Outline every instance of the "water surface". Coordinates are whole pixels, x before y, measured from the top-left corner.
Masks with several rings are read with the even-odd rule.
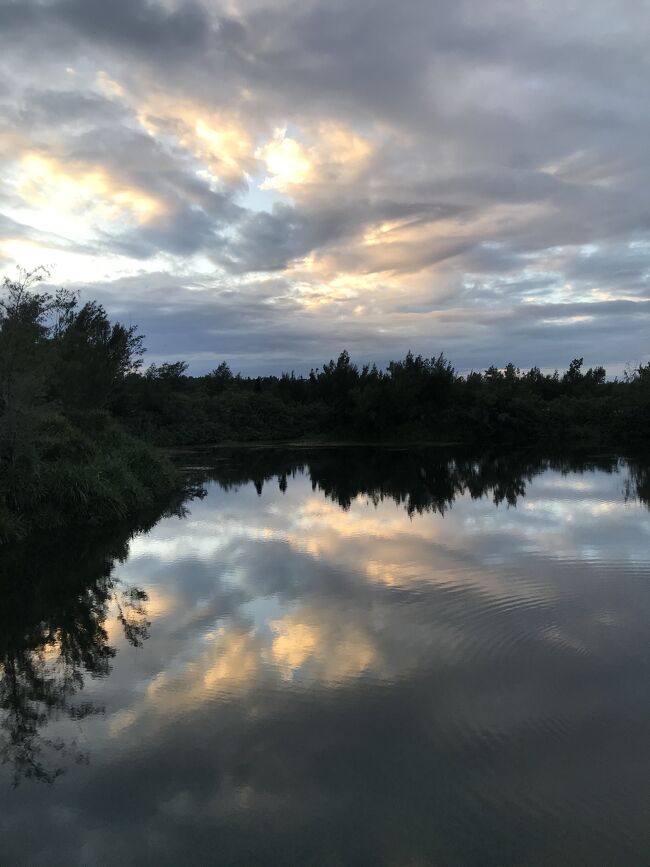
[[[109,532],[38,541],[0,557],[0,864],[497,865],[650,864],[650,528],[648,463],[609,458],[549,461],[526,458],[475,459],[425,450],[334,449],[291,451],[259,449],[202,457],[192,476],[204,484],[206,494],[163,516]]]

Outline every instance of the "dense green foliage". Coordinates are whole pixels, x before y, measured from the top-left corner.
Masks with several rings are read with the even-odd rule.
[[[120,519],[154,503],[157,498],[168,493],[179,480],[171,463],[154,448],[127,433],[113,418],[109,408],[115,392],[128,374],[136,369],[143,349],[134,329],[110,323],[102,306],[92,302],[79,308],[76,297],[63,291],[53,295],[35,291],[40,273],[24,274],[19,281],[5,281],[5,294],[0,303],[0,542],[19,538],[34,530],[82,522],[98,524]]]
[[[536,367],[524,373],[510,364],[460,376],[442,355],[428,359],[408,353],[402,361],[391,362],[385,370],[353,364],[347,352],[304,377],[293,376],[245,378],[233,375],[225,363],[206,376],[190,377],[183,362],[150,367],[144,374],[135,371],[124,378],[112,407],[132,431],[160,444],[175,446],[234,441],[327,440],[448,442],[474,444],[521,444],[602,447],[642,447],[647,443],[650,420],[650,364],[639,367],[620,380],[608,381],[603,367],[583,369],[582,359],[574,359],[565,373],[543,373]]]

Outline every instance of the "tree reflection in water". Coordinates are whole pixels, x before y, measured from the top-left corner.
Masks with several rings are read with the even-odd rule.
[[[477,500],[489,496],[494,504],[514,506],[526,495],[527,485],[537,476],[550,470],[565,474],[598,472],[621,473],[624,480],[622,494],[626,499],[636,499],[650,506],[650,477],[647,460],[606,455],[597,456],[571,455],[543,457],[528,452],[493,455],[478,455],[453,448],[397,447],[331,447],[223,449],[209,456],[197,477],[216,481],[225,491],[253,481],[259,495],[266,484],[276,481],[281,492],[286,492],[291,477],[302,472],[309,474],[313,490],[319,490],[346,511],[357,497],[363,496],[375,504],[388,499],[402,505],[409,515],[433,512],[443,515],[451,508],[456,498],[465,495]]]
[[[86,762],[88,757],[75,742],[44,735],[47,724],[63,717],[77,721],[105,711],[103,706],[78,700],[86,677],[103,678],[110,674],[116,650],[110,643],[105,623],[113,605],[127,642],[138,648],[148,637],[147,594],[139,588],[123,586],[115,573],[115,564],[126,560],[130,539],[137,533],[147,531],[163,515],[159,512],[142,519],[136,527],[114,527],[109,531],[48,539],[39,538],[2,552],[0,564],[0,762],[11,766],[14,787],[23,777],[51,783],[63,772],[63,762]],[[176,504],[163,514],[185,515],[185,506]]]

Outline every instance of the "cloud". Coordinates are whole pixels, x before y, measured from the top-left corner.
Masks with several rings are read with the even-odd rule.
[[[646,100],[647,19],[636,2],[519,3],[512,0],[392,3],[387,0],[308,0],[298,6],[277,0],[195,3],[178,0],[46,0],[10,0],[0,5],[0,110],[9,122],[0,140],[6,185],[0,204],[11,233],[0,239],[2,264],[53,262],[58,282],[85,282],[88,294],[103,293],[112,281],[115,308],[145,319],[151,347],[180,355],[196,344],[206,347],[190,355],[196,371],[228,353],[247,370],[275,370],[283,362],[305,369],[346,346],[358,359],[380,360],[407,350],[448,353],[461,369],[511,358],[518,364],[562,365],[576,353],[617,370],[642,352],[645,307],[615,309],[601,303],[648,298],[650,214],[645,193],[650,181],[645,145],[650,129]],[[162,273],[179,327],[170,331],[167,316],[143,284],[120,299],[116,293],[123,278]],[[203,284],[201,316],[218,323],[210,351],[192,292],[197,279]],[[565,304],[553,314],[540,306]]]

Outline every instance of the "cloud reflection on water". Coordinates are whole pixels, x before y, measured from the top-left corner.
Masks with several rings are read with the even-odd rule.
[[[150,637],[139,650],[129,647],[117,628],[115,607],[109,610],[104,627],[116,649],[110,677],[85,683],[87,700],[103,700],[107,714],[84,721],[85,738],[92,747],[91,766],[71,769],[57,783],[56,800],[45,790],[22,789],[3,805],[2,829],[10,857],[22,852],[21,828],[37,814],[43,828],[42,842],[29,843],[34,864],[55,850],[67,864],[110,859],[174,861],[190,850],[200,860],[217,851],[222,863],[285,863],[289,857],[312,862],[379,863],[539,864],[589,856],[597,864],[618,851],[631,863],[648,841],[642,794],[650,709],[647,625],[650,614],[648,538],[650,515],[645,504],[624,497],[628,467],[617,464],[524,472],[525,485],[502,470],[492,481],[505,490],[526,490],[510,505],[493,503],[495,485],[456,493],[442,510],[413,511],[370,482],[362,493],[345,472],[334,486],[322,458],[301,459],[281,492],[286,466],[258,475],[249,455],[249,481],[215,469],[206,496],[183,522],[170,517],[131,541],[129,557],[115,569],[122,582],[146,591]],[[424,463],[433,493],[450,484]],[[74,819],[74,832],[60,819],[61,810]],[[422,494],[406,483],[409,502]]]

